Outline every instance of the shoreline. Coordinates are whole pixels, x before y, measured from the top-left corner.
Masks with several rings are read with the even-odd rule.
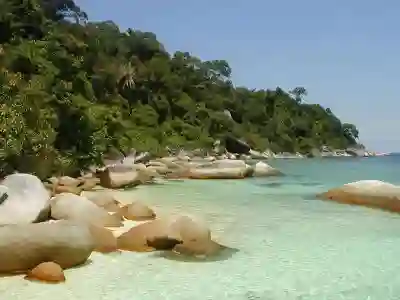
[[[203,195],[192,195],[194,190],[203,193],[200,182],[193,190],[188,183],[197,181],[190,179],[161,179],[160,184],[156,177],[154,184],[149,183],[139,184],[132,188],[111,189],[97,186],[89,191],[83,191],[82,195],[92,199],[88,194],[92,193],[100,195],[110,193],[123,206],[138,201],[155,211],[156,219],[174,219],[180,216],[188,216],[202,222],[206,222],[213,240],[227,247],[231,247],[226,251],[206,258],[177,255],[169,251],[161,251],[143,252],[120,250],[107,253],[92,252],[85,264],[72,268],[65,268],[66,282],[59,286],[59,291],[64,291],[72,296],[60,297],[69,300],[75,299],[73,295],[81,295],[87,297],[94,294],[98,298],[101,292],[106,297],[118,299],[147,292],[154,296],[159,290],[154,291],[145,283],[151,279],[152,285],[170,290],[166,284],[176,284],[176,280],[191,283],[190,274],[202,274],[206,275],[217,268],[219,263],[223,264],[232,262],[235,266],[246,259],[257,265],[254,259],[245,256],[251,251],[255,253],[267,247],[272,255],[280,255],[281,259],[292,259],[288,254],[278,252],[286,243],[284,237],[274,236],[271,240],[275,245],[263,244],[261,235],[258,247],[247,245],[246,234],[247,230],[261,234],[264,226],[280,227],[272,219],[270,225],[262,225],[258,227],[250,222],[236,234],[236,226],[244,226],[246,217],[253,215],[246,211],[241,211],[240,207],[232,212],[223,209],[224,205],[212,207],[212,201],[198,204]],[[0,294],[2,289],[19,289],[22,295],[15,300],[24,299],[25,291],[36,292],[47,299],[58,288],[53,285],[44,286],[33,282],[24,283],[23,275],[1,277]],[[152,220],[138,221],[124,220],[123,226],[114,228],[106,227],[116,238],[143,224],[154,222]],[[293,213],[300,213],[304,206],[286,210],[285,206],[291,203],[287,200],[284,206],[280,208],[281,216],[289,217],[293,215],[296,219],[284,225],[296,227],[296,223],[301,221],[301,216]],[[213,182],[224,185],[228,192],[235,181],[211,180]],[[344,206],[337,206],[334,210],[334,215],[338,212],[357,212],[357,209],[348,209]],[[279,207],[278,199],[268,199],[271,206],[269,210]],[[336,243],[336,239],[331,236],[330,245],[342,250]],[[311,210],[310,215],[317,222],[322,219]],[[372,213],[368,211],[361,212],[360,220]],[[179,200],[168,201],[178,193]],[[132,290],[132,279],[135,283],[138,290]],[[368,186],[378,186],[378,182],[371,182]],[[317,206],[325,210],[322,200]],[[259,202],[254,205],[256,210],[261,207]],[[204,184],[212,190],[214,185]],[[187,198],[185,205],[178,205]],[[387,190],[390,186],[385,185],[381,187]],[[216,199],[223,194],[215,193]],[[346,223],[344,214],[341,222]],[[167,193],[162,191],[170,188]],[[203,191],[209,194],[209,189]],[[270,257],[264,259],[270,262]],[[164,279],[174,277],[179,279]],[[259,222],[261,218],[254,221]],[[215,295],[216,291],[210,294]],[[67,182],[67,178],[62,179]],[[317,248],[316,253],[320,253]]]

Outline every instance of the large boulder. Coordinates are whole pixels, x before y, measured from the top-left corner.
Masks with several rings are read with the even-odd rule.
[[[58,222],[49,222],[33,224],[15,225],[0,227],[0,273],[26,272],[34,268],[44,262],[54,262],[64,269],[83,264],[91,254],[95,247],[94,240],[88,226],[68,221],[60,221]]]
[[[242,179],[251,176],[254,170],[251,166],[247,165],[244,161],[238,160],[231,160],[225,159],[223,160],[219,160],[212,162],[203,164],[197,167],[190,168],[187,173],[187,177],[193,179]]]
[[[13,174],[6,177],[0,184],[0,225],[17,224],[25,224],[43,220],[42,217],[46,218],[49,205],[50,194],[40,179],[33,175],[20,173],[22,174]]]
[[[217,254],[226,247],[212,240],[211,231],[206,225],[199,221],[187,216],[179,216],[171,225],[172,232],[179,232],[179,237],[182,242],[176,245],[173,250],[178,253],[186,255],[195,256],[201,255],[202,256],[209,256]]]
[[[119,216],[109,214],[106,210],[100,207],[85,197],[69,193],[61,193],[52,198],[51,203],[51,217],[58,220],[71,220],[83,222],[89,224],[105,227],[118,227],[122,226],[122,222]]]
[[[117,238],[118,248],[126,251],[147,252],[157,250],[155,247],[159,244],[162,244],[159,242],[154,242],[151,246],[147,242],[148,240],[152,241],[154,240],[163,239],[164,242],[163,245],[170,243],[170,250],[177,244],[181,242],[178,234],[173,234],[170,230],[170,224],[169,220],[161,219],[156,219],[158,220],[149,221],[138,225],[133,227],[128,231],[124,233]]]
[[[243,179],[249,176],[252,172],[252,170],[247,168],[235,168],[229,167],[231,168],[193,168],[189,170],[187,177],[191,179]]]
[[[380,181],[374,180],[363,180],[343,185],[340,187],[332,189],[318,195],[317,197],[325,200],[329,200],[346,204],[359,205],[373,208],[377,208],[388,211],[400,213],[400,186],[398,186]]]
[[[219,244],[212,240],[209,228],[204,224],[187,216],[180,216],[176,218],[159,219],[143,223],[132,228],[128,231],[118,237],[118,247],[123,250],[132,251],[137,251],[172,250],[177,253],[192,256],[196,256],[200,255],[207,256],[214,255],[226,247]]]
[[[242,154],[247,154],[250,152],[251,148],[247,143],[232,136],[228,135],[225,139],[225,146],[227,151],[231,153]]]
[[[94,239],[95,247],[94,251],[105,253],[114,252],[118,250],[117,244],[117,240],[112,231],[103,227],[98,226],[94,225],[89,225],[90,230]]]
[[[222,168],[220,169],[227,168],[245,168],[248,166],[244,161],[240,160],[223,159],[221,160],[217,160],[209,163],[205,163],[203,166],[203,167],[207,167],[208,166],[214,168]]]
[[[135,170],[131,169],[116,171],[112,171],[108,168],[97,171],[96,175],[100,180],[100,185],[104,187],[113,189],[122,188],[128,186],[135,186],[151,181],[152,178],[155,177],[154,174],[150,174],[147,170],[140,170],[142,169]]]

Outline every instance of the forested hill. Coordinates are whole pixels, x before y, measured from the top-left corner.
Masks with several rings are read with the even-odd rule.
[[[79,9],[72,0],[0,0],[0,89],[1,94],[0,105],[0,160],[2,173],[14,170],[32,171],[44,176],[55,170],[71,171],[90,164],[97,160],[105,153],[116,150],[123,151],[132,148],[160,153],[168,146],[190,148],[210,147],[214,140],[224,137],[228,133],[245,140],[255,149],[264,150],[268,148],[273,151],[306,152],[324,145],[334,148],[343,148],[356,143],[358,132],[354,125],[342,123],[329,109],[316,104],[302,103],[307,91],[301,87],[294,88],[290,93],[279,88],[255,90],[234,86],[231,81],[231,68],[226,60],[203,61],[187,52],[168,53],[153,33],[130,29],[123,32],[111,21],[96,23],[88,22],[86,14]]]

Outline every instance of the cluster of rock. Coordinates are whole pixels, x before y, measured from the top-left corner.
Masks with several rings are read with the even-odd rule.
[[[244,161],[237,159],[229,159],[222,157],[217,158],[213,156],[203,157],[191,157],[187,155],[178,155],[150,160],[145,163],[138,163],[134,164],[130,161],[121,160],[102,168],[95,170],[95,176],[99,179],[102,186],[109,188],[120,188],[127,185],[133,186],[150,182],[155,178],[196,179],[242,179],[250,177],[273,176],[283,175],[280,171],[268,165],[267,163],[260,161],[251,166]]]
[[[25,279],[56,283],[65,281],[64,269],[84,264],[93,252],[109,253],[122,250],[139,252],[150,251],[171,251],[177,255],[208,256],[216,254],[225,247],[212,240],[210,229],[199,221],[187,216],[158,218],[154,210],[137,200],[123,206],[111,189],[105,189],[100,185],[115,186],[125,185],[136,181],[145,182],[160,173],[155,168],[143,167],[128,169],[121,165],[113,170],[110,168],[77,178],[66,177],[52,178],[45,184],[36,176],[28,174],[13,174],[6,177],[0,184],[0,273],[13,274],[26,274]],[[116,229],[122,227],[127,220],[142,221],[121,235]]]

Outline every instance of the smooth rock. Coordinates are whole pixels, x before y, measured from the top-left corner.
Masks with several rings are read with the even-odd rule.
[[[254,167],[254,171],[253,176],[258,177],[263,177],[272,176],[283,175],[283,173],[267,164],[268,163],[263,162],[259,161],[261,162],[257,162]]]
[[[100,180],[100,185],[104,187],[113,189],[120,188],[127,186],[134,186],[142,184],[151,179],[145,172],[138,170],[119,172],[112,172],[107,168],[102,171],[98,171],[97,175]]]
[[[154,211],[146,205],[140,202],[136,201],[132,203],[125,206],[121,208],[121,211],[123,215],[127,220],[140,221],[147,220],[151,220],[156,218],[156,215]]]
[[[112,231],[107,229],[106,228],[94,225],[90,225],[89,227],[95,242],[95,247],[94,251],[105,253],[114,252],[118,250],[117,241],[117,240]]]
[[[76,187],[81,183],[81,180],[67,176],[63,176],[59,178],[58,179],[58,184],[61,185],[67,186]]]
[[[15,225],[0,227],[0,273],[26,272],[34,268],[44,262],[54,262],[64,269],[83,264],[88,258],[94,249],[95,245],[94,240],[88,226],[68,221],[58,221],[33,224]]]
[[[40,264],[30,271],[29,271],[25,277],[25,279],[33,281],[40,281],[48,283],[58,283],[65,282],[65,278],[63,270],[59,265],[53,262],[45,262]]]
[[[51,203],[51,216],[55,219],[62,220],[71,220],[83,222],[89,224],[96,225],[104,227],[118,227],[122,226],[122,222],[118,217],[111,215],[104,209],[100,207],[85,197],[73,194],[67,193],[61,193],[52,198]]]
[[[221,250],[227,248],[212,240],[211,232],[207,226],[199,221],[187,216],[180,216],[175,218],[158,219],[141,224],[134,227],[117,238],[118,242],[118,247],[123,250],[140,252],[142,251],[167,250],[172,249],[174,252],[190,256],[208,256],[217,254]]]
[[[17,224],[26,224],[38,221],[43,221],[38,217],[44,214],[41,212],[48,210],[50,194],[40,179],[33,175],[21,173],[7,176],[1,183],[0,188],[0,225]]]
[[[192,256],[196,256],[200,255],[205,256],[216,255],[219,251],[224,249],[225,247],[216,242],[212,240],[211,233],[210,229],[204,224],[187,216],[180,216],[176,221],[171,224],[172,232],[179,232],[180,240],[184,243],[178,244],[174,247],[174,251],[183,254]]]
[[[157,239],[163,238],[165,244],[166,244],[165,240],[172,240],[168,242],[170,243],[179,242],[179,239],[175,236],[171,234],[169,226],[170,226],[170,222],[167,220],[153,220],[138,225],[133,227],[128,231],[124,233],[117,238],[118,248],[126,251],[147,252],[157,250],[147,243],[148,239],[150,242],[155,241],[153,245],[154,247],[157,243]]]
[[[83,192],[82,191],[81,196],[85,197],[94,203],[98,206],[103,208],[109,212],[115,212],[120,211],[121,207],[120,208],[121,203],[117,200],[116,201],[115,197],[112,192]]]
[[[400,213],[400,187],[389,183],[375,180],[363,180],[361,181],[353,182],[317,195],[317,198],[334,201],[339,203],[364,206],[368,207],[381,209],[387,211]]]
[[[189,170],[187,177],[191,179],[243,179],[247,177],[252,173],[252,169],[246,167],[242,168],[232,167],[226,168],[193,168]]]
[[[70,193],[78,195],[80,194],[82,190],[81,187],[74,186],[62,185],[58,185],[53,187],[53,195],[54,195],[62,193]]]

